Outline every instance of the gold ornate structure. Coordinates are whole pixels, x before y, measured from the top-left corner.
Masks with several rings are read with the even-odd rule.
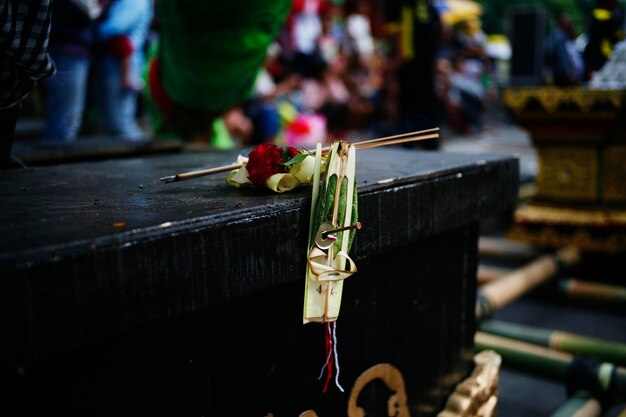
[[[559,247],[568,244],[575,244],[585,250],[608,252],[626,251],[626,90],[593,90],[584,88],[528,87],[512,87],[504,91],[503,100],[514,121],[528,131],[537,150],[539,169],[536,177],[537,193],[533,200],[519,208],[515,214],[515,224],[509,231],[509,237],[526,241],[540,246]]]
[[[501,364],[501,357],[495,351],[487,350],[474,355],[475,367],[473,373],[466,379],[460,383],[452,394],[448,399],[445,409],[436,416],[439,417],[491,417],[495,416],[498,394],[499,372]]]
[[[457,385],[453,393],[449,396],[444,409],[436,417],[491,417],[495,416],[498,394],[499,374],[502,360],[500,355],[492,350],[486,350],[474,355],[474,369],[471,375]],[[365,411],[358,404],[358,400],[364,387],[376,380],[382,381],[388,389],[392,391],[387,403],[387,415],[397,417],[410,417],[411,413],[409,408],[407,395],[403,376],[400,370],[391,364],[383,363],[369,368],[358,377],[354,383],[349,397],[347,413],[347,417],[365,417]],[[319,417],[315,410],[306,410],[299,414],[299,417]],[[265,417],[274,417],[274,414],[270,413]]]

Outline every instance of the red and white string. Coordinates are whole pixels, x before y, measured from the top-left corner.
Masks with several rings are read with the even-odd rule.
[[[326,361],[321,370],[318,380],[322,379],[325,369],[327,372],[326,378],[322,392],[326,393],[330,382],[333,378],[333,365],[335,369],[335,384],[340,391],[345,392],[339,381],[340,370],[338,358],[337,347],[336,322],[331,323],[326,323],[327,331],[325,335],[325,343]]]

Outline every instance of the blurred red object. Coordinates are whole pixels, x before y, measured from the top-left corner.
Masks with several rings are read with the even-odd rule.
[[[125,35],[120,35],[114,37],[110,39],[106,42],[107,48],[112,55],[119,60],[130,57],[134,49],[131,41],[129,37]]]

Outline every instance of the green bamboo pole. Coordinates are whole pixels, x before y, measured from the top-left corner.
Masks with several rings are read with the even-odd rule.
[[[584,391],[579,391],[572,396],[551,415],[551,417],[599,417],[601,413],[601,405],[596,399],[592,398],[588,392]]]
[[[626,365],[626,344],[608,341],[567,332],[517,324],[494,320],[489,320],[479,324],[480,330],[487,333],[510,338],[554,349],[560,351],[578,355],[593,357],[598,359],[620,365]]]
[[[509,268],[496,267],[488,265],[478,265],[477,276],[478,284],[481,285],[493,281],[502,277],[506,275],[513,270]]]
[[[487,350],[494,350],[502,356],[504,366],[508,366],[543,377],[562,382],[566,381],[569,368],[574,359],[573,355],[543,347],[477,331],[475,337],[475,346],[478,351]],[[595,373],[600,386],[607,388],[612,386],[612,392],[622,398],[626,395],[626,369],[606,362],[598,366]]]
[[[501,238],[480,236],[478,244],[479,253],[482,258],[504,259],[522,261],[529,261],[543,254],[533,246],[520,242]]]
[[[497,336],[490,335],[480,331],[475,334],[475,342],[476,350],[480,351],[485,350],[494,350],[502,356],[503,361],[503,365],[521,369],[547,378],[559,381],[565,380],[569,365],[572,359],[571,355],[560,352],[552,351],[546,348]]]
[[[478,299],[478,303],[476,311],[478,319],[480,319],[490,316],[493,311],[497,310],[522,296],[539,285],[549,280],[564,266],[570,266],[580,261],[580,251],[575,247],[566,247],[561,249],[554,254],[547,254],[540,257],[524,266],[513,271],[503,277],[482,286],[479,291]]]
[[[558,286],[560,293],[565,295],[570,298],[581,299],[604,302],[610,302],[614,304],[619,304],[626,305],[626,287],[593,282],[570,278],[560,280]]]

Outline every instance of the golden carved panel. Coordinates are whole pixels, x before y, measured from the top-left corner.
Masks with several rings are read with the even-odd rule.
[[[511,239],[523,241],[541,247],[559,248],[571,244],[575,245],[583,250],[613,253],[626,250],[626,209],[610,208],[603,206],[580,208],[541,205],[531,203],[520,206],[514,213],[514,225],[507,230],[506,236]]]
[[[542,247],[556,248],[560,248],[567,245],[575,245],[585,251],[615,253],[626,251],[626,234],[622,231],[617,231],[610,233],[606,236],[598,237],[585,228],[578,228],[573,232],[561,233],[558,227],[548,226],[543,226],[538,229],[536,227],[530,228],[523,224],[516,224],[507,230],[506,237],[514,240],[518,240]]]
[[[537,150],[539,162],[539,169],[536,180],[537,184],[537,197],[555,200],[595,201],[598,197],[598,157],[596,147],[539,147]]]
[[[625,94],[624,90],[595,90],[584,88],[560,88],[548,86],[550,87],[514,87],[506,88],[503,92],[503,101],[505,106],[514,112],[518,113],[525,110],[529,102],[533,101],[539,103],[542,109],[549,113],[555,113],[561,106],[568,105],[575,105],[582,113],[588,113],[596,105],[610,105],[613,109],[618,110],[623,107]]]
[[[533,204],[531,203],[520,206],[514,213],[514,219],[516,223],[525,224],[543,224],[567,226],[575,226],[599,228],[617,228],[626,229],[626,210],[620,209],[611,209],[601,206],[585,208],[577,208],[565,206],[552,206]]]
[[[602,172],[603,177],[602,182],[602,192],[603,200],[609,202],[626,203],[626,146],[612,146],[604,149],[603,153]]]

